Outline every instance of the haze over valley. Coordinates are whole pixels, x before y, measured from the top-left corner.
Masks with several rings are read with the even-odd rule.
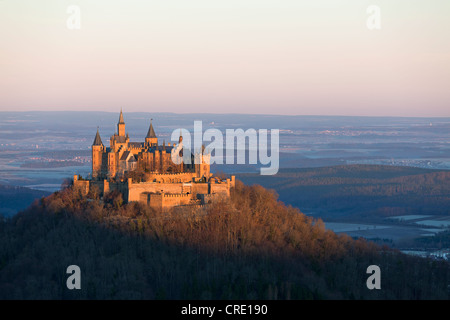
[[[141,141],[146,134],[150,118],[154,119],[155,128],[160,139],[169,142],[172,131],[181,127],[191,131],[195,120],[203,120],[203,129],[216,128],[223,132],[227,129],[280,129],[280,168],[305,168],[351,164],[376,164],[414,167],[432,169],[450,169],[450,144],[447,139],[450,128],[450,118],[343,117],[339,116],[287,116],[231,114],[176,114],[156,113],[125,113],[131,140]],[[63,179],[70,178],[75,172],[86,176],[91,170],[91,147],[97,126],[106,144],[114,131],[118,112],[2,112],[0,123],[0,184],[29,187],[40,190],[54,191],[59,189]],[[257,172],[259,167],[251,165],[213,165],[214,171],[233,172]]]
[[[200,114],[146,113],[124,113],[131,141],[141,141],[145,135],[151,118],[160,141],[171,142],[170,137],[173,130],[183,127],[193,133],[194,120],[202,120],[204,130],[214,127],[224,133],[226,129],[280,129],[280,172],[274,176],[259,176],[260,165],[240,164],[212,164],[213,172],[233,173],[246,184],[256,183],[276,190],[283,202],[298,207],[302,212],[324,219],[327,227],[337,232],[344,232],[355,237],[360,236],[391,245],[413,245],[412,240],[419,237],[432,236],[447,229],[449,224],[449,192],[447,184],[450,165],[450,144],[447,139],[450,128],[450,118],[345,117],[339,116],[300,116]],[[97,127],[105,144],[109,145],[109,136],[114,133],[117,120],[117,112],[2,112],[0,123],[0,179],[1,213],[8,216],[26,208],[35,199],[56,191],[76,174],[87,177],[91,174],[91,147]],[[19,187],[21,192],[11,198],[11,190]],[[429,198],[423,195],[425,191],[430,192]],[[332,182],[328,179],[339,179]]]

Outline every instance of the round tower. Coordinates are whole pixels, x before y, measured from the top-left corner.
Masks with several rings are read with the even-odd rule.
[[[95,178],[99,176],[100,176],[101,172],[102,162],[102,155],[104,150],[104,146],[101,139],[99,132],[99,130],[97,127],[97,132],[94,141],[92,145],[92,177]]]
[[[150,121],[150,126],[147,135],[145,139],[145,144],[147,148],[150,148],[158,145],[158,140],[155,133],[152,123],[152,118]]]
[[[122,110],[121,108],[118,125],[118,135],[124,137],[126,135],[125,130],[125,124],[123,116]]]

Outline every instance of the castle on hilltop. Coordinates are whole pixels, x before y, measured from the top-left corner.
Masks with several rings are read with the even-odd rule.
[[[144,203],[154,208],[165,209],[182,205],[203,205],[222,197],[229,197],[231,188],[235,186],[235,177],[223,180],[213,176],[210,170],[210,155],[205,152],[204,147],[195,154],[191,154],[191,164],[183,164],[183,138],[180,133],[178,143],[159,145],[151,120],[144,142],[131,142],[128,134],[125,129],[125,121],[121,110],[116,133],[110,137],[110,147],[104,147],[98,128],[92,146],[92,179],[80,179],[78,175],[74,175],[74,186],[78,188],[86,195],[94,187],[100,192],[100,196],[116,190],[120,192],[126,202],[136,201]],[[174,156],[181,160],[180,164],[173,163]]]

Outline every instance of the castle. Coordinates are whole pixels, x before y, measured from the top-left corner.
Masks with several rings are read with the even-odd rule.
[[[233,176],[229,179],[219,179],[210,172],[210,155],[205,152],[204,147],[195,154],[191,154],[191,164],[182,163],[177,164],[172,160],[176,154],[182,160],[183,152],[183,139],[180,132],[178,144],[167,144],[159,145],[151,120],[144,142],[130,142],[129,136],[125,129],[125,121],[121,110],[116,133],[110,137],[110,147],[104,147],[98,128],[92,146],[92,179],[80,179],[78,175],[74,175],[74,186],[80,189],[84,194],[88,194],[91,189],[95,188],[100,192],[100,196],[116,190],[120,192],[126,202],[137,201],[158,209],[166,210],[175,206],[186,205],[203,205],[222,197],[229,197],[231,188],[235,186],[235,177]]]

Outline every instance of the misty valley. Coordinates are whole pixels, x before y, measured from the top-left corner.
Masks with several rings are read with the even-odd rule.
[[[171,132],[180,127],[192,130],[195,120],[203,120],[205,129],[217,129],[224,132],[229,128],[277,128],[280,132],[280,170],[275,176],[261,176],[259,165],[245,164],[211,164],[211,171],[235,175],[246,184],[258,184],[277,191],[280,201],[298,208],[304,213],[324,220],[327,228],[356,238],[360,237],[422,255],[449,249],[448,234],[450,210],[449,189],[450,147],[445,135],[450,131],[450,119],[413,118],[340,117],[237,115],[179,114],[161,113],[151,114],[129,113],[127,120],[130,136],[137,139],[145,134],[150,116],[157,120],[159,136],[169,142]],[[101,132],[108,132],[110,124],[116,121],[117,114],[102,112],[28,112],[24,113],[4,112],[0,121],[2,137],[0,148],[0,212],[7,217],[27,208],[33,201],[61,189],[76,174],[89,178],[91,171],[91,153],[90,148],[97,124]],[[237,149],[247,146],[237,145]]]

